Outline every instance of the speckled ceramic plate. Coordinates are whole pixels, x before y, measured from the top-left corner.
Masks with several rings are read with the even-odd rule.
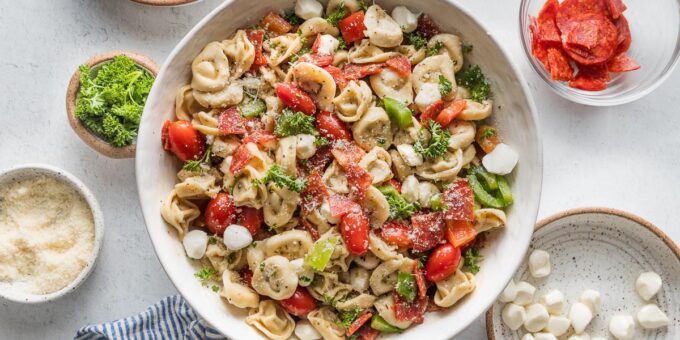
[[[662,290],[649,303],[655,303],[668,315],[670,322],[669,327],[656,330],[645,330],[637,325],[635,339],[680,339],[680,255],[680,251],[670,238],[652,224],[632,214],[607,208],[586,208],[563,212],[541,221],[537,224],[527,256],[535,249],[542,249],[551,253],[552,273],[547,278],[539,279],[532,278],[525,262],[514,275],[515,281],[527,281],[536,287],[536,299],[552,289],[558,289],[564,293],[568,305],[577,302],[582,290],[595,289],[602,294],[602,309],[586,330],[587,334],[613,339],[608,330],[609,319],[616,314],[628,314],[634,316],[638,309],[645,304],[635,291],[635,280],[641,272],[654,271],[660,274],[663,280]],[[512,331],[502,322],[501,315],[502,303],[498,302],[487,312],[487,330],[489,340],[502,339],[520,339],[525,332],[523,328],[518,331]],[[559,339],[566,339],[570,334]]]

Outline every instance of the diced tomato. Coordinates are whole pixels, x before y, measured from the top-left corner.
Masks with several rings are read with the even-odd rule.
[[[353,137],[349,129],[334,113],[326,111],[321,111],[316,116],[316,122],[315,124],[317,129],[322,136],[332,141],[336,141],[340,140],[347,141],[352,141]]]
[[[467,102],[464,100],[455,100],[448,106],[442,110],[440,112],[436,117],[435,120],[438,123],[443,127],[448,126],[459,114],[463,112],[467,105]]]
[[[221,192],[207,204],[204,214],[206,226],[210,232],[219,236],[223,235],[225,229],[235,221],[236,215],[236,208],[231,197],[227,193]]]
[[[622,0],[605,0],[606,3],[608,7],[609,11],[610,14],[613,19],[618,19],[627,8],[627,7],[623,2]]]
[[[340,227],[341,234],[348,250],[351,254],[359,256],[365,255],[368,249],[369,237],[369,218],[363,210],[364,209],[356,208],[341,218]]]
[[[341,142],[337,143],[333,146],[332,153],[335,158],[338,162],[338,164],[344,168],[346,168],[351,164],[358,164],[361,159],[366,153],[363,149],[354,142]]]
[[[474,216],[473,212],[474,206],[474,195],[472,189],[466,179],[459,178],[452,182],[444,193],[442,202],[444,203],[447,208],[445,214],[445,219],[449,220],[466,221],[474,221]]]
[[[393,178],[387,182],[387,184],[392,186],[393,187],[399,192],[401,192],[401,183],[395,179]]]
[[[264,16],[259,25],[270,31],[280,35],[285,34],[291,31],[293,27],[290,23],[283,18],[277,13],[273,11],[270,12]]]
[[[371,312],[367,312],[355,319],[349,327],[346,333],[347,336],[350,336],[359,330],[365,323],[371,319],[373,314]]]
[[[246,137],[242,138],[242,143],[246,144],[251,142],[259,145],[264,146],[269,144],[277,139],[275,135],[265,130],[259,130],[252,133],[246,134]]]
[[[277,95],[284,105],[294,110],[302,112],[308,115],[313,115],[316,111],[316,106],[311,96],[293,84],[291,83],[279,83],[276,87],[276,91]]]
[[[424,314],[426,310],[428,300],[425,298],[420,298],[416,299],[412,302],[403,299],[396,292],[394,289],[392,295],[394,301],[393,308],[394,313],[397,320],[404,321],[411,321],[417,324],[424,322]]]
[[[367,325],[366,325],[362,327],[361,327],[358,333],[359,335],[360,340],[373,340],[377,339],[380,335],[380,331],[374,329]]]
[[[366,29],[364,22],[364,16],[365,16],[363,11],[358,11],[354,13],[343,19],[338,22],[338,27],[342,34],[344,40],[346,44],[350,44],[356,41],[360,41],[365,37],[364,32]]]
[[[301,164],[301,168],[308,173],[319,172],[323,172],[327,165],[332,161],[333,157],[331,151],[331,147],[328,145],[317,148],[316,153]]]
[[[567,56],[561,48],[548,48],[548,55],[549,71],[553,80],[564,81],[568,81],[573,79],[573,70],[570,64]]]
[[[401,220],[393,220],[385,223],[381,229],[381,235],[384,240],[389,244],[395,245],[399,247],[410,248],[413,244],[411,237],[410,227],[405,221]]]
[[[225,110],[220,114],[218,122],[218,126],[220,133],[224,135],[235,134],[245,134],[247,131],[244,123],[244,119],[241,117],[239,107],[232,107]]]
[[[326,70],[333,78],[337,86],[341,89],[342,89],[347,86],[348,82],[343,72],[340,68],[330,65],[323,68]]]
[[[316,53],[314,54],[305,54],[300,57],[297,62],[305,62],[313,64],[322,68],[326,67],[332,64],[334,58],[333,55],[321,55]]]
[[[164,149],[170,151],[175,154],[177,158],[184,162],[191,160],[197,160],[201,158],[205,151],[206,145],[204,136],[197,130],[193,126],[189,121],[180,120],[174,122],[166,121],[162,129],[161,138]]]
[[[365,198],[365,194],[372,184],[372,175],[366,170],[355,163],[352,163],[345,167],[345,171],[350,191],[352,197],[355,201],[360,202]]]
[[[435,118],[443,108],[445,104],[443,100],[438,100],[438,101],[426,107],[426,109],[421,113],[420,118],[421,121],[431,120]]]
[[[479,146],[485,153],[489,153],[493,151],[497,145],[501,142],[497,129],[491,126],[487,125],[482,125],[478,128],[475,139]]]
[[[607,65],[609,72],[617,72],[615,73],[624,72],[628,72],[640,69],[640,65],[631,58],[625,53],[621,53],[615,57],[610,60]]]
[[[428,40],[434,36],[440,33],[440,29],[428,14],[422,14],[418,20],[418,24],[416,32],[428,39]]]
[[[252,156],[247,148],[247,144],[242,144],[236,148],[232,157],[232,161],[229,169],[232,174],[235,174],[241,171],[245,165],[249,162]]]
[[[475,238],[477,234],[476,230],[474,228],[472,223],[468,221],[464,221],[446,220],[447,230],[447,239],[449,243],[456,247],[462,247],[471,243]]]
[[[415,278],[417,287],[418,289],[418,297],[422,299],[427,298],[427,287],[423,271],[420,267],[419,262],[415,260],[413,267],[413,274]]]
[[[442,242],[445,237],[445,225],[442,213],[436,212],[425,213],[419,212],[411,216],[412,233],[413,243],[413,250],[420,252],[426,251],[433,248]]]
[[[439,246],[431,252],[426,265],[426,278],[431,281],[438,282],[447,278],[456,272],[461,258],[461,249],[450,244],[447,243]]]
[[[336,218],[340,218],[352,211],[361,207],[356,203],[344,196],[335,194],[329,197],[329,205],[331,216]]]
[[[391,68],[401,76],[403,77],[407,77],[411,74],[412,70],[411,68],[411,64],[407,56],[402,55],[398,55],[389,59],[384,63]]]
[[[258,209],[245,206],[237,208],[237,217],[236,219],[238,224],[246,227],[253,236],[257,234],[261,229],[262,224],[264,219],[262,209]]]
[[[539,41],[544,44],[554,46],[560,46],[561,42],[560,33],[555,22],[557,11],[559,7],[559,4],[557,0],[548,0],[539,13],[537,21],[539,30]]]
[[[252,65],[249,71],[253,72],[257,70],[261,66],[267,64],[267,58],[263,55],[262,50],[264,36],[265,32],[262,30],[257,30],[249,29],[246,30],[247,36],[250,41],[253,45],[255,49],[255,57]]]
[[[306,288],[301,286],[298,286],[293,294],[290,298],[279,301],[282,307],[289,313],[298,317],[304,317],[316,308],[316,301]]]
[[[575,88],[590,91],[599,91],[607,88],[607,84],[610,79],[608,70],[606,65],[591,65],[589,66],[581,65],[577,74],[573,80],[569,82],[569,86]]]
[[[253,273],[252,271],[246,268],[245,268],[240,271],[241,281],[241,283],[253,289],[252,285],[252,281]]]
[[[347,81],[356,80],[362,79],[362,78],[382,72],[384,65],[383,63],[375,63],[373,64],[364,64],[360,65],[354,64],[349,64],[345,65],[343,72],[345,77]]]

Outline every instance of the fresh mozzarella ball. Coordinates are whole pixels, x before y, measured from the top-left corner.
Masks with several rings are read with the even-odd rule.
[[[441,93],[438,84],[430,83],[426,83],[421,86],[419,91],[415,98],[415,104],[422,113],[428,106],[442,99]]]
[[[550,316],[549,318],[548,325],[545,330],[556,336],[560,336],[566,333],[571,325],[571,321],[568,318],[560,316]]]
[[[590,308],[586,305],[582,303],[578,302],[573,304],[570,309],[569,314],[569,318],[574,329],[577,334],[583,333],[585,329],[591,321],[593,317],[593,314]]]
[[[199,230],[192,230],[185,235],[182,242],[186,252],[187,256],[193,259],[201,259],[205,254],[208,242],[208,238],[207,234],[203,231]]]
[[[368,270],[362,267],[354,267],[349,271],[350,277],[350,282],[352,286],[356,291],[361,292],[368,290],[370,282],[370,274]]]
[[[328,34],[324,34],[319,37],[319,44],[318,48],[317,53],[321,55],[330,55],[334,53],[338,49],[339,45],[339,40],[332,36]]]
[[[569,337],[568,340],[591,340],[590,336],[586,333],[581,333],[583,334],[575,334]]]
[[[307,159],[313,156],[316,152],[316,148],[315,143],[316,137],[312,135],[306,134],[297,134],[296,157],[299,159]]]
[[[613,317],[610,321],[609,326],[609,330],[612,335],[617,339],[622,340],[629,340],[633,338],[635,333],[635,322],[632,316],[626,315],[618,315]]]
[[[525,323],[526,315],[525,308],[521,306],[517,305],[513,303],[507,303],[504,307],[501,313],[502,319],[505,324],[512,330],[517,330]]]
[[[669,320],[665,313],[659,309],[660,308],[653,304],[648,304],[640,309],[637,314],[637,319],[639,323],[643,328],[648,329],[654,329],[662,327],[667,326],[669,322]]]
[[[295,7],[295,14],[299,17],[306,20],[313,18],[322,16],[323,8],[322,4],[315,0],[297,0]]]
[[[543,333],[537,333],[533,334],[534,339],[537,340],[557,340],[556,336],[554,334],[542,332]]]
[[[526,319],[524,323],[525,329],[530,332],[537,332],[547,327],[549,319],[549,315],[544,305],[538,304],[533,304],[526,307]]]
[[[550,314],[555,315],[561,315],[564,309],[565,305],[565,300],[564,296],[562,292],[558,290],[553,290],[540,297],[539,302],[544,305]]]
[[[421,182],[418,187],[418,200],[422,208],[430,208],[431,202],[432,197],[436,195],[440,194],[440,192],[436,185],[429,182]]]
[[[409,33],[415,31],[418,25],[418,16],[412,12],[405,6],[398,6],[393,9],[391,16],[397,23],[401,28],[403,32]]]
[[[492,152],[484,156],[482,160],[483,165],[488,172],[500,175],[506,175],[512,172],[519,159],[519,155],[509,146],[503,143],[501,143],[496,146]]]
[[[413,167],[422,165],[424,162],[423,156],[420,153],[416,152],[413,146],[409,144],[402,144],[397,146],[397,150],[404,161],[407,165]]]
[[[224,232],[223,239],[225,246],[230,250],[234,251],[242,249],[246,247],[252,243],[253,239],[248,229],[243,226],[236,224],[232,224],[227,227]]]
[[[516,299],[517,293],[517,288],[515,283],[514,280],[511,280],[501,294],[498,300],[501,302],[508,303],[506,302],[511,302]]]
[[[530,284],[524,281],[522,281],[516,284],[516,289],[517,291],[515,299],[512,301],[516,304],[525,306],[531,304],[533,300],[536,288]]]
[[[536,339],[532,334],[528,333],[527,333],[520,339],[523,340],[536,340]]]
[[[419,198],[419,181],[414,175],[410,175],[406,177],[402,183],[401,190],[401,196],[407,201],[411,203],[417,202]]]
[[[650,300],[653,296],[657,294],[660,289],[662,285],[662,279],[657,273],[653,272],[647,272],[640,274],[636,281],[636,288],[639,295],[645,300]]]
[[[551,268],[550,257],[549,253],[543,250],[534,250],[531,254],[529,258],[529,267],[531,274],[535,278],[542,278],[548,276],[551,272]]]
[[[581,302],[589,307],[594,315],[599,313],[602,304],[601,300],[601,296],[599,292],[591,289],[583,291],[580,297],[580,302]]]
[[[294,333],[300,340],[314,340],[321,339],[321,335],[311,324],[307,319],[301,319],[296,322],[295,326]]]
[[[304,259],[300,258],[290,261],[290,264],[294,267],[296,272],[298,276],[298,284],[301,286],[309,286],[314,278],[314,273],[312,269],[304,266]]]
[[[337,217],[332,216],[330,209],[330,206],[328,200],[324,200],[321,206],[320,205],[320,210],[321,216],[325,218],[327,222],[332,223],[330,224],[335,224],[339,223],[340,219]]]

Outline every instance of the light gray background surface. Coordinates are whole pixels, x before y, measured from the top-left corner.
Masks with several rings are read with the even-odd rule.
[[[142,6],[126,0],[0,0],[0,168],[31,162],[48,163],[68,170],[81,179],[98,198],[105,216],[106,230],[103,247],[96,270],[78,291],[60,300],[41,305],[25,306],[0,300],[0,339],[70,339],[79,327],[135,314],[165,296],[176,292],[157,260],[144,226],[135,185],[133,160],[113,160],[100,156],[81,142],[70,128],[66,117],[64,99],[68,81],[75,68],[92,54],[117,49],[130,49],[149,55],[160,64],[189,29],[221,1],[213,0],[179,8],[158,8]],[[680,71],[676,70],[665,84],[646,98],[632,104],[611,108],[593,108],[571,103],[552,93],[530,68],[521,50],[517,29],[518,0],[457,0],[481,18],[512,54],[527,78],[538,108],[545,155],[544,184],[539,218],[568,208],[588,206],[605,206],[625,210],[642,216],[669,233],[676,242],[680,242],[680,127]],[[486,339],[484,319],[480,318],[456,339]]]

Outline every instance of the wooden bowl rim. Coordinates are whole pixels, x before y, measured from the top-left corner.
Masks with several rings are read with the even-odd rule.
[[[66,109],[68,118],[70,125],[76,134],[89,146],[96,151],[105,156],[112,158],[134,158],[136,150],[136,143],[120,148],[111,145],[93,133],[74,115],[75,111],[76,102],[80,86],[80,72],[77,68],[69,82],[66,97]],[[95,66],[108,61],[119,55],[125,55],[129,57],[138,65],[149,71],[155,78],[159,71],[158,65],[149,57],[139,53],[132,51],[117,50],[95,55],[84,63],[91,68]]]

